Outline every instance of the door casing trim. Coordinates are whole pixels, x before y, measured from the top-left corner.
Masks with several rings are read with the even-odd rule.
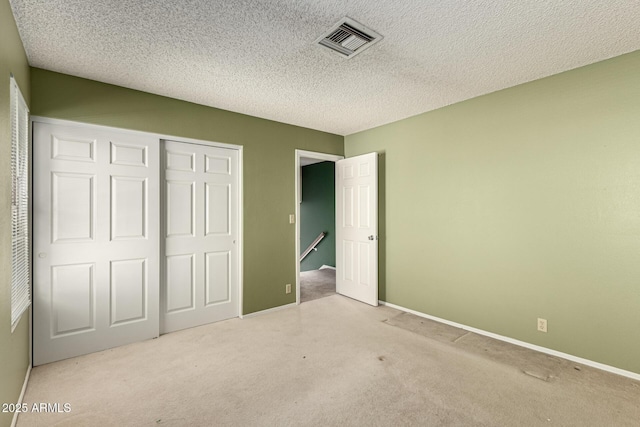
[[[300,255],[300,207],[302,186],[301,177],[301,158],[307,158],[322,161],[327,161],[336,162],[345,158],[344,156],[296,149],[295,152],[295,248],[296,296],[296,305],[300,304],[300,263],[299,259]]]

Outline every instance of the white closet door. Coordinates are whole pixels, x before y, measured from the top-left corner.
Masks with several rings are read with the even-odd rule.
[[[34,171],[33,215],[34,227],[34,366],[159,336],[159,141],[153,137],[86,126],[34,123],[33,135]]]
[[[238,232],[239,198],[239,150],[195,144],[164,141],[165,188],[164,193],[164,229],[165,245],[164,276],[161,303],[161,332],[165,333],[239,316]]]

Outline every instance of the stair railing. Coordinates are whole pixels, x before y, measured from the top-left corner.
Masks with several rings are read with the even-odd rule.
[[[317,246],[322,239],[326,236],[327,232],[321,232],[318,236],[307,248],[302,254],[300,257],[300,262],[313,250],[317,250],[316,246]]]

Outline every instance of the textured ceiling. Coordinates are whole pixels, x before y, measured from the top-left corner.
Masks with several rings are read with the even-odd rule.
[[[483,0],[471,1],[449,0],[247,0],[225,1],[197,0],[10,0],[29,61],[33,66],[296,125],[346,135],[491,92],[640,49],[640,0]],[[345,15],[384,35],[384,40],[349,60],[313,42]]]

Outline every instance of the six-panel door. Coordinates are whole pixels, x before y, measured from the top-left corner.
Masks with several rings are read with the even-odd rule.
[[[33,310],[34,326],[34,366],[158,336],[159,330],[159,141],[150,136],[92,127],[37,123],[33,126],[34,166],[33,220],[34,250]]]
[[[161,303],[161,333],[169,332],[239,316],[238,249],[239,159],[238,150],[164,140],[163,162],[165,173],[163,203],[165,211],[164,232],[165,241],[164,274]]]
[[[336,164],[336,292],[374,306],[378,306],[378,186],[377,153],[371,153],[340,160]]]

